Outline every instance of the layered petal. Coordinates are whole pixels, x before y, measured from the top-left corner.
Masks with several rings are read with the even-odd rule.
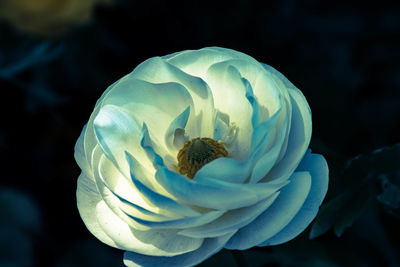
[[[273,179],[287,179],[296,168],[300,162],[308,147],[310,142],[312,130],[311,110],[303,94],[280,73],[271,67],[264,64],[264,67],[274,75],[276,79],[279,79],[286,89],[289,94],[292,111],[289,133],[287,137],[287,142],[281,151],[276,164],[273,168],[262,181],[267,181]]]
[[[229,241],[224,248],[231,249],[239,249],[241,250],[250,248],[257,245],[270,238],[282,230],[287,225],[288,225],[293,218],[298,213],[309,193],[311,182],[311,178],[309,172],[295,172],[291,178],[291,182],[280,191],[280,195],[270,207],[252,222],[238,231]]]
[[[165,135],[168,128],[172,121],[190,106],[190,110],[195,110],[192,97],[187,89],[181,84],[174,82],[163,83],[157,84],[133,78],[129,78],[120,82],[103,100],[102,105],[104,106],[109,105],[116,106],[122,109],[136,121],[139,126],[146,124],[152,137],[157,145],[159,152],[163,156],[170,156],[165,140]],[[195,113],[191,112],[186,129],[196,128],[197,122],[195,119]]]
[[[194,106],[193,111],[195,120],[189,122],[190,127],[187,128],[188,135],[195,137],[199,136],[206,137],[212,137],[213,125],[213,119],[215,115],[213,97],[209,87],[203,79],[189,74],[171,64],[159,57],[155,57],[147,60],[139,65],[130,75],[130,77],[156,84],[173,82],[181,84],[190,94],[193,100]]]
[[[125,222],[118,217],[106,204],[102,199],[101,195],[97,191],[96,184],[89,178],[82,173],[78,180],[77,197],[78,208],[81,216],[85,224],[92,234],[105,243],[116,248],[132,251],[146,255],[167,256],[171,256],[180,254],[191,251],[197,250],[203,243],[203,239],[198,239],[183,237],[177,237],[176,231],[160,231],[156,230],[142,231],[136,230],[132,228]]]
[[[242,81],[242,77],[235,67],[226,62],[220,62],[211,66],[206,73],[205,80],[211,88],[214,99],[215,109],[228,115],[230,119],[230,122],[236,125],[238,129],[236,140],[231,147],[227,147],[228,152],[237,160],[244,160],[249,155],[250,151],[251,133],[253,128],[251,122],[252,108],[246,97],[246,88]]]
[[[151,257],[128,251],[124,255],[124,264],[127,266],[142,266],[157,267],[159,266],[172,267],[181,266],[179,267],[193,266],[198,264],[206,259],[210,257],[223,248],[224,245],[227,241],[232,236],[234,232],[215,238],[205,239],[202,245],[195,251],[172,257]]]
[[[162,167],[157,171],[156,176],[159,183],[172,195],[177,199],[188,204],[212,209],[225,210],[229,210],[249,206],[254,204],[265,198],[270,196],[278,190],[287,184],[288,181],[276,183],[272,182],[256,184],[238,184],[212,179],[203,178],[200,183],[195,180],[197,179],[191,180],[167,169],[168,168]]]
[[[320,154],[307,154],[300,164],[296,171],[308,171],[312,178],[310,192],[300,210],[287,226],[274,236],[260,244],[257,246],[278,245],[291,240],[303,232],[316,216],[319,208],[327,192],[329,171],[326,161]]]
[[[271,205],[279,195],[279,192],[276,192],[269,197],[261,201],[256,204],[249,207],[242,208],[230,211],[225,214],[214,221],[200,226],[182,230],[178,234],[190,237],[200,238],[213,237],[224,235],[230,232],[241,228],[251,222]]]

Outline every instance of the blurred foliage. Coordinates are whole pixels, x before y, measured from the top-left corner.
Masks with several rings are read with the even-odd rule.
[[[54,18],[63,18],[65,10],[44,15],[26,27],[19,27],[11,19],[0,21],[0,86],[3,102],[0,108],[2,119],[0,126],[0,159],[3,164],[0,195],[0,266],[122,266],[122,252],[108,247],[97,240],[88,232],[80,218],[75,203],[76,182],[80,171],[73,158],[73,147],[97,100],[106,88],[147,58],[183,50],[215,45],[236,49],[277,68],[305,94],[313,112],[313,136],[310,148],[326,157],[330,170],[330,184],[327,197],[313,226],[291,242],[273,247],[256,248],[241,252],[221,251],[199,266],[399,266],[400,232],[398,228],[400,217],[400,161],[399,142],[400,118],[400,2],[365,3],[361,6],[349,2],[284,0],[267,2],[233,1],[228,3],[204,1],[145,1],[115,0],[111,6],[93,5],[75,18],[93,14],[92,18],[83,23],[73,23],[69,20],[54,22]],[[28,30],[50,20],[49,33]],[[79,1],[60,1],[59,5],[69,2],[79,7]],[[12,1],[0,0],[1,4]]]
[[[331,177],[338,185],[341,180],[341,193],[337,194],[334,198],[330,199],[322,206],[318,215],[311,229],[310,238],[314,238],[320,236],[333,227],[335,233],[339,238],[345,229],[351,226],[359,216],[370,200],[377,197],[380,201],[394,210],[398,207],[400,195],[396,195],[397,186],[390,183],[386,175],[390,175],[399,171],[400,153],[400,144],[376,150],[369,154],[360,155],[349,161],[347,165],[339,179],[334,179],[337,177]],[[378,179],[382,180],[383,186],[383,191],[378,197],[379,187]]]
[[[111,0],[88,0],[84,1],[76,0],[60,0],[56,1],[52,0],[37,0],[33,1],[29,0],[2,0],[0,3],[0,19],[4,19],[19,31],[46,36],[58,35],[64,33],[72,27],[90,21],[94,7],[100,4],[110,3]]]
[[[31,266],[34,261],[34,245],[42,229],[42,221],[37,204],[29,195],[22,191],[6,187],[0,187],[0,194],[0,266]]]

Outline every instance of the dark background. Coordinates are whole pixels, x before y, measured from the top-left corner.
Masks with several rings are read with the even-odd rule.
[[[0,265],[8,263],[17,266],[122,266],[122,252],[104,245],[88,232],[79,216],[75,198],[76,184],[80,171],[73,157],[75,143],[97,100],[107,87],[149,57],[160,56],[187,49],[197,49],[207,46],[218,46],[230,48],[243,52],[278,69],[304,93],[313,113],[313,138],[311,144],[312,151],[326,155],[331,172],[330,189],[328,199],[341,190],[335,183],[346,161],[361,153],[368,153],[378,148],[400,142],[400,3],[379,2],[358,4],[333,1],[300,1],[288,0],[259,3],[248,1],[232,1],[225,3],[210,1],[117,1],[111,6],[96,8],[91,23],[74,27],[69,32],[55,36],[41,36],[19,31],[5,22],[0,23],[0,84],[1,92],[0,117],[1,183],[0,206],[3,210],[0,234]],[[395,266],[400,246],[399,217],[385,211],[376,199],[372,199],[370,205],[362,210],[352,226],[339,238],[330,231],[312,241],[307,241],[307,232],[288,244],[272,248],[257,248],[245,253],[248,266]],[[234,257],[226,250],[202,264],[206,266],[235,266]]]

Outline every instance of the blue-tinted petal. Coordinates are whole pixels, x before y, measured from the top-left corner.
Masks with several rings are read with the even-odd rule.
[[[249,182],[251,183],[255,183],[261,180],[274,166],[277,160],[282,149],[282,146],[285,141],[285,134],[288,127],[288,120],[284,118],[283,126],[282,124],[280,128],[275,125],[276,128],[270,129],[267,128],[255,129],[255,131],[266,131],[266,134],[269,135],[269,139],[274,139],[275,143],[270,142],[266,147],[265,145],[264,154],[260,158],[254,159],[256,160]],[[266,122],[264,122],[259,125],[261,126]]]
[[[231,249],[239,249],[241,250],[250,248],[259,244],[275,235],[285,227],[290,222],[300,209],[304,202],[309,192],[311,184],[311,178],[309,172],[295,172],[291,178],[291,182],[282,189],[279,196],[270,207],[252,222],[238,231],[229,241],[224,248]]]
[[[180,150],[183,146],[185,140],[184,139],[185,127],[187,123],[190,113],[190,106],[187,108],[179,115],[172,121],[167,130],[165,136],[165,141],[167,146],[170,150],[175,152]]]
[[[147,60],[139,65],[130,75],[130,77],[158,84],[172,82],[178,83],[185,87],[190,94],[193,100],[194,106],[192,109],[194,119],[188,122],[188,127],[187,131],[190,136],[194,136],[211,137],[213,128],[213,118],[215,114],[212,94],[207,84],[201,78],[190,75],[173,65],[167,62],[163,58],[155,57]],[[174,105],[176,100],[174,98]]]
[[[139,157],[144,160],[144,153],[139,148],[140,127],[135,120],[120,108],[115,106],[107,105],[102,108],[94,120],[94,128],[99,145],[105,154],[119,169],[123,171],[125,175],[129,174],[127,165],[125,159],[124,151],[127,150],[133,152],[134,150]]]
[[[92,153],[94,148],[97,144],[97,139],[95,135],[94,128],[94,120],[100,110],[101,106],[101,104],[104,98],[120,80],[119,80],[107,88],[107,89],[102,95],[99,100],[97,100],[95,107],[84,130],[84,138],[83,142],[85,154],[86,158],[89,163],[89,164],[92,169],[91,161]]]
[[[102,197],[97,190],[96,184],[89,178],[82,174],[78,180],[77,197],[77,201],[79,212],[85,224],[91,233],[103,242],[113,247],[125,250],[135,251],[142,254],[161,256],[171,256],[180,254],[198,249],[202,244],[202,239],[196,239],[176,235],[176,230],[164,230],[161,232],[156,230],[140,231],[132,228],[124,221],[114,213],[104,201]]]
[[[242,78],[242,81],[245,86],[246,90],[246,97],[252,106],[252,117],[251,119],[253,128],[257,127],[260,122],[261,118],[260,117],[260,112],[258,103],[254,96],[253,90],[251,85],[249,81],[245,78]]]
[[[181,204],[170,198],[160,194],[152,190],[146,186],[135,176],[133,172],[134,168],[132,164],[135,160],[131,154],[127,152],[126,157],[128,162],[131,167],[131,178],[136,188],[140,193],[143,197],[147,201],[152,205],[156,207],[163,212],[168,212],[172,215],[173,214],[177,214],[183,216],[197,216],[201,214],[188,207],[182,204]]]
[[[120,82],[118,85],[113,88],[112,92],[107,95],[102,102],[103,106],[108,105],[114,105],[124,109],[126,112],[136,120],[138,125],[146,124],[155,142],[161,150],[166,150],[160,154],[163,156],[168,153],[165,142],[165,134],[171,122],[189,106],[194,110],[193,100],[189,92],[183,85],[174,82],[155,84],[133,78],[129,78]],[[191,113],[188,123],[195,122],[194,113]]]
[[[225,214],[214,221],[204,225],[197,227],[190,228],[182,230],[178,234],[190,237],[200,238],[213,237],[224,235],[230,232],[240,228],[246,225],[252,221],[258,216],[272,204],[279,194],[277,191],[276,193],[254,205],[230,211]]]
[[[279,78],[282,84],[285,85],[289,93],[292,111],[290,125],[290,131],[287,137],[287,148],[281,152],[278,162],[274,167],[262,181],[279,178],[285,179],[296,169],[308,147],[311,138],[312,128],[311,112],[308,104],[303,94],[289,81],[281,74],[270,66],[264,65],[264,67],[274,75]]]
[[[220,112],[221,111],[217,111],[215,116],[214,129],[213,139],[216,140],[220,140],[224,142],[225,143],[227,143],[227,140],[222,139],[224,138],[228,135],[229,135],[230,128],[229,121],[229,116]]]
[[[235,183],[242,183],[246,181],[250,175],[254,165],[261,156],[266,148],[270,146],[275,136],[272,130],[277,120],[279,114],[276,114],[269,119],[258,126],[253,133],[253,138],[257,144],[253,146],[253,139],[252,142],[252,149],[251,153],[247,159],[243,161],[239,161],[232,158],[225,158],[225,157],[214,160],[204,166],[196,173],[195,178],[196,181],[201,182],[205,178],[213,179]]]
[[[202,239],[182,239],[176,234],[177,230],[171,230],[165,229],[161,232],[141,225],[132,220],[128,215],[124,205],[134,203],[147,210],[153,212],[158,207],[152,207],[145,203],[137,193],[130,185],[125,183],[125,179],[121,177],[116,179],[118,184],[107,185],[103,182],[112,179],[108,176],[114,176],[117,171],[111,162],[104,156],[104,155],[101,156],[100,165],[104,167],[104,163],[108,162],[108,172],[95,172],[96,183],[97,191],[101,199],[101,201],[94,205],[88,205],[88,200],[81,197],[84,201],[81,206],[82,211],[89,216],[89,220],[96,218],[96,222],[93,226],[87,225],[90,230],[99,238],[103,238],[100,234],[95,231],[101,231],[95,227],[100,227],[104,233],[112,239],[113,243],[109,244],[120,249],[129,250],[148,255],[167,256],[171,256],[180,254],[197,249],[202,243]],[[124,198],[126,203],[122,203],[116,193]]]
[[[307,154],[300,164],[296,171],[308,171],[310,174],[312,179],[310,192],[300,210],[287,226],[278,233],[258,246],[277,245],[289,241],[294,238],[306,229],[307,227],[316,216],[319,208],[326,194],[328,188],[329,172],[326,161],[321,154]]]
[[[287,183],[277,183],[243,184],[237,184],[214,179],[203,178],[200,182],[195,181],[197,179],[191,180],[183,176],[164,168],[160,168],[157,172],[156,177],[158,181],[164,188],[166,190],[177,199],[191,205],[221,210],[227,210],[239,208],[251,205],[271,195]]]
[[[125,252],[124,257],[124,265],[131,267],[135,266],[158,267],[184,267],[195,266],[216,253],[221,250],[224,245],[233,233],[230,233],[220,237],[205,239],[202,245],[196,250],[192,252],[172,257],[154,257],[143,255],[129,251]]]
[[[191,217],[187,217],[178,219],[159,221],[150,221],[131,216],[130,217],[135,221],[144,226],[148,227],[152,229],[175,229],[177,228],[182,229],[200,226],[201,225],[207,224],[213,221],[222,215],[225,211],[210,211],[200,215]]]

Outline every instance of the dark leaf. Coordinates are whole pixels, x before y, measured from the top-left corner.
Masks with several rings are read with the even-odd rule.
[[[333,227],[335,234],[340,237],[346,228],[350,227],[353,223],[360,215],[370,200],[377,195],[378,189],[377,187],[378,183],[377,177],[382,174],[394,172],[399,169],[400,155],[400,143],[389,147],[385,147],[374,151],[368,155],[360,155],[349,161],[340,178],[343,188],[342,192],[330,199],[321,207],[320,211],[311,228],[309,238],[314,238],[326,233],[329,229]],[[390,186],[387,192],[380,195],[381,201],[385,201],[395,205],[398,200],[395,196],[397,188]]]

